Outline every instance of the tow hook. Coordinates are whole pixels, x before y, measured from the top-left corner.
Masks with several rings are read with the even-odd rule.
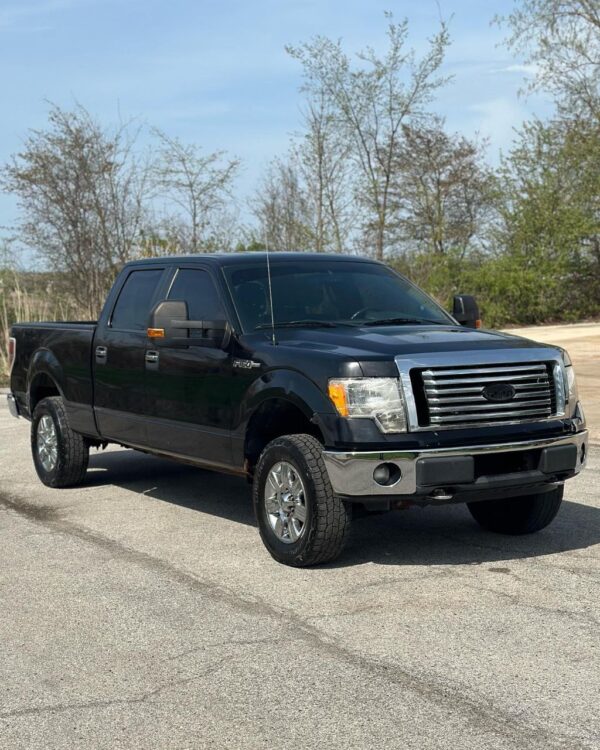
[[[454,494],[448,490],[443,488],[436,488],[428,495],[428,499],[436,501],[448,501],[453,498]]]

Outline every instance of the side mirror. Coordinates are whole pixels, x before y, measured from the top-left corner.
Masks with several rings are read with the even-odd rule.
[[[470,295],[456,295],[453,299],[453,316],[462,326],[475,329],[481,328],[481,321],[479,307],[475,298]]]
[[[183,347],[196,346],[223,348],[228,344],[231,332],[228,322],[224,320],[201,320],[189,320],[187,304],[185,301],[170,300],[163,300],[156,305],[151,314],[147,333],[156,345],[161,346]]]
[[[187,331],[182,331],[179,327],[173,324],[188,320],[188,311],[186,301],[164,300],[157,304],[151,312],[148,330],[148,337],[156,339],[172,339],[176,337],[188,337]]]

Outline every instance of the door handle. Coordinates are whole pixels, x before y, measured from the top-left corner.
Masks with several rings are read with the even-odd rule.
[[[107,358],[107,347],[103,346],[97,346],[95,350],[95,358],[97,363],[104,364]]]
[[[145,360],[146,364],[149,369],[154,369],[158,366],[159,360],[159,352],[154,350],[148,350],[145,354]]]

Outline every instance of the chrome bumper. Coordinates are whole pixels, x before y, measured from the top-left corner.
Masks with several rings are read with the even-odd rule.
[[[339,495],[349,497],[389,497],[401,495],[413,495],[417,493],[417,465],[419,460],[429,458],[448,458],[506,453],[516,451],[523,451],[573,445],[577,446],[577,458],[573,473],[578,473],[583,468],[587,454],[588,431],[584,430],[575,434],[563,437],[503,444],[495,444],[452,448],[405,451],[353,452],[323,451],[323,457],[334,492]],[[387,486],[380,485],[373,479],[373,471],[382,463],[394,464],[400,471],[400,477],[394,484]],[[440,476],[440,486],[444,486],[443,478]]]
[[[16,399],[12,393],[8,393],[7,396],[8,408],[11,415],[16,418],[20,417],[18,405]]]

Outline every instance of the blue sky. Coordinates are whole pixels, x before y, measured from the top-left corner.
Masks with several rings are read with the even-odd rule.
[[[0,164],[20,148],[27,129],[44,127],[48,100],[68,108],[77,100],[108,125],[133,117],[209,149],[225,149],[243,159],[238,193],[249,195],[269,157],[284,151],[299,123],[301,70],[285,52],[284,44],[301,42],[317,34],[343,39],[345,48],[351,52],[367,45],[382,49],[385,39],[384,10],[391,10],[397,18],[409,17],[413,44],[418,50],[436,29],[440,12],[450,21],[452,43],[444,68],[455,80],[439,95],[435,108],[446,117],[449,129],[490,137],[490,161],[497,161],[499,150],[509,148],[514,128],[533,113],[543,116],[550,112],[550,103],[540,96],[524,100],[517,95],[527,69],[499,44],[504,33],[489,23],[495,14],[509,12],[512,0],[420,0],[416,2],[392,0],[279,0],[61,0],[0,0],[0,102]],[[15,200],[0,193],[0,226],[10,225],[16,218]]]

